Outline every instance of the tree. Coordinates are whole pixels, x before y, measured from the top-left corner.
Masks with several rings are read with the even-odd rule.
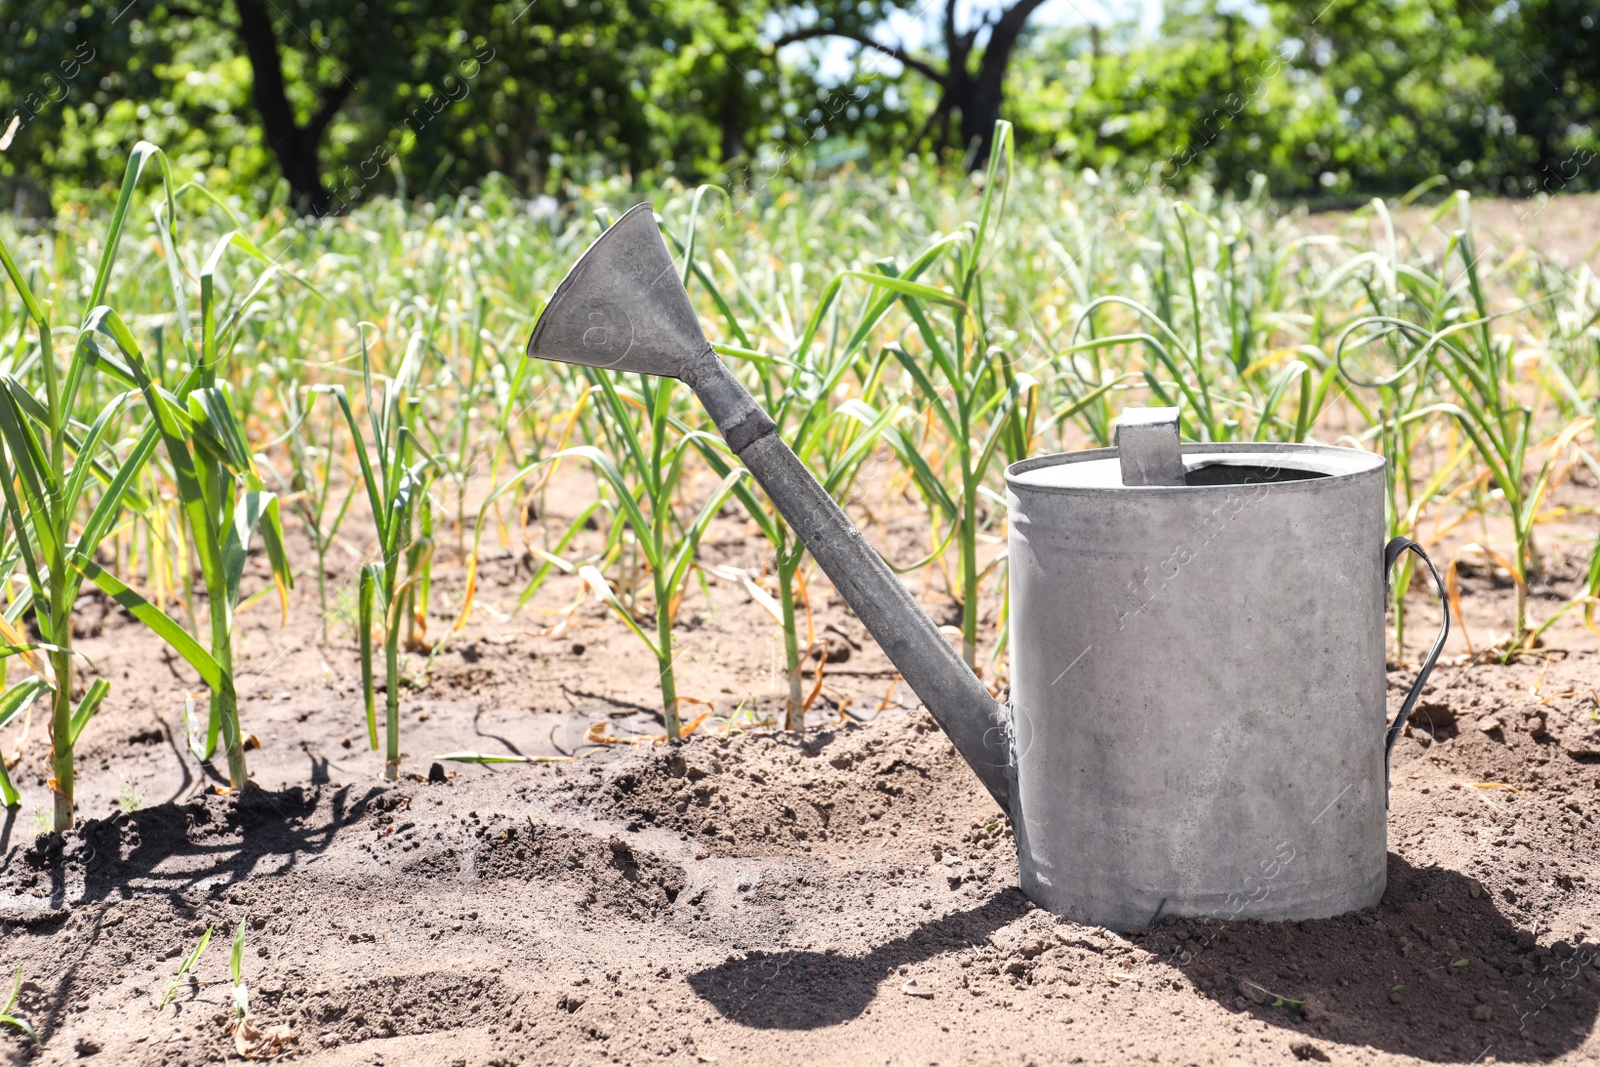
[[[913,143],[918,145],[932,133],[936,146],[950,145],[949,121],[955,117],[959,134],[958,147],[966,152],[970,167],[981,168],[988,158],[995,121],[1001,117],[1007,72],[1030,18],[1045,0],[1018,0],[981,14],[965,30],[958,27],[957,0],[946,0],[942,23],[943,66],[913,54],[901,45],[881,41],[876,28],[898,4],[882,0],[875,4],[866,3],[808,7],[821,15],[815,22],[784,32],[773,41],[774,51],[794,43],[832,37],[851,41],[894,60],[929,81],[938,91],[937,103]]]
[[[604,155],[610,164],[640,167],[656,162],[662,146],[646,119],[649,87],[635,72],[651,67],[672,24],[667,14],[647,0],[584,4],[429,0],[235,0],[201,7],[155,0],[89,7],[69,0],[0,0],[0,22],[16,44],[0,53],[0,98],[18,101],[16,142],[0,161],[7,173],[37,169],[94,185],[109,179],[127,142],[141,136],[174,146],[179,162],[232,174],[270,166],[287,182],[290,200],[303,212],[326,214],[382,186],[395,170],[412,187],[442,193],[497,170],[537,187],[564,161],[583,154]],[[110,149],[104,159],[91,147],[96,140]],[[87,136],[96,130],[115,130],[116,137]]]
[[[1600,14],[1591,0],[1527,0],[1501,5],[1459,0],[1277,0],[1270,7],[1283,35],[1301,44],[1295,63],[1323,83],[1346,107],[1352,140],[1383,146],[1382,155],[1368,157],[1355,174],[1359,185],[1398,188],[1444,174],[1450,179],[1514,193],[1557,190],[1577,183],[1594,185],[1600,102]]]
[[[232,27],[250,62],[252,74],[252,99],[268,144],[276,157],[295,201],[302,209],[318,215],[326,214],[333,202],[321,174],[321,147],[328,125],[356,88],[356,79],[364,79],[370,74],[370,57],[365,49],[351,50],[328,83],[313,89],[317,105],[304,123],[298,120],[287,93],[277,26],[262,0],[233,0],[238,22]]]

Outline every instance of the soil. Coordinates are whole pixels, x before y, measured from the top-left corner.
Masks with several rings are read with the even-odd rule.
[[[1585,265],[1600,271],[1600,193],[1574,193],[1541,198],[1473,198],[1470,202],[1473,231],[1481,249],[1497,249],[1500,256],[1535,254],[1569,270]],[[1398,237],[1439,255],[1450,231],[1460,228],[1459,213],[1451,203],[1435,223],[1440,206],[1436,203],[1392,209]],[[1311,234],[1348,231],[1349,212],[1315,212],[1306,216],[1302,228]],[[1362,241],[1370,241],[1381,247],[1385,237],[1379,222],[1368,213],[1358,218],[1368,220],[1364,226],[1358,222],[1352,232]]]
[[[14,775],[25,799],[0,822],[0,969],[21,968],[20,1005],[44,1044],[0,1036],[9,1061],[184,1065],[271,1056],[318,1064],[684,1063],[1102,1064],[1600,1062],[1600,648],[1572,613],[1550,630],[1539,653],[1506,663],[1468,655],[1460,628],[1395,757],[1388,892],[1377,909],[1299,924],[1170,919],[1133,931],[1081,927],[1034,908],[1019,892],[1011,832],[987,796],[823,579],[810,582],[813,627],[830,652],[805,734],[772,730],[785,690],[778,630],[741,582],[714,576],[693,585],[680,611],[678,685],[709,718],[681,745],[658,743],[656,667],[623,625],[561,575],[516,615],[511,611],[535,561],[510,548],[489,551],[467,628],[406,661],[403,779],[389,784],[367,742],[346,585],[359,545],[339,548],[328,641],[322,642],[313,575],[300,575],[286,626],[269,600],[240,615],[241,699],[256,787],[218,796],[216,773],[187,752],[183,708],[199,684],[144,630],[96,595],[80,602],[80,648],[115,691],[80,743],[79,829],[50,835],[42,721],[34,720]],[[1578,592],[1600,492],[1580,470],[1551,499],[1566,525],[1542,527],[1538,614]],[[1460,558],[1464,609],[1477,650],[1510,619],[1508,584]],[[914,510],[877,498],[854,510],[876,544],[905,562],[927,552]],[[705,564],[760,574],[763,552],[751,526],[731,514],[717,520],[701,552]],[[466,577],[445,532],[429,639],[444,637]],[[1406,662],[1431,638],[1439,610],[1418,584],[1409,611]],[[955,618],[936,565],[909,580],[937,621]],[[250,1022],[236,1027],[228,951],[240,925]],[[457,751],[565,758],[569,762],[477,765],[438,759]],[[586,488],[576,479],[545,502],[553,522],[578,512]],[[1460,527],[1434,547],[1444,565],[1469,535]],[[1414,667],[1390,670],[1391,705],[1397,707]],[[181,981],[180,964],[208,928],[213,940]],[[254,559],[247,583],[265,586],[265,563]],[[999,603],[983,604],[988,634]]]

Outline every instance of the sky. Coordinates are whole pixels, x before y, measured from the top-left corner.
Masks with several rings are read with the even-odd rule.
[[[1048,0],[1030,19],[1030,27],[1078,25],[1092,22],[1103,26],[1125,18],[1137,16],[1144,31],[1148,33],[1159,28],[1163,0]],[[914,51],[926,47],[941,35],[944,4],[939,0],[920,0],[911,11],[898,11],[878,29],[877,39],[885,44],[896,44]],[[824,83],[848,80],[854,69],[854,55],[859,46],[852,42],[832,38],[791,45],[780,54],[785,61],[798,62],[809,52],[820,57],[819,72]],[[1008,5],[1000,0],[957,0],[958,27],[965,29],[982,13],[996,11]],[[782,29],[774,26],[774,35]]]

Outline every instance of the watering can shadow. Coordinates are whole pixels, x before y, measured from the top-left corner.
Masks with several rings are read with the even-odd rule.
[[[880,984],[902,966],[915,965],[988,939],[996,931],[1028,913],[1031,905],[1019,891],[1010,887],[974,907],[921,924],[907,935],[876,945],[864,957],[824,951],[747,952],[686,976],[690,987],[725,1018],[752,1028],[778,1030],[810,1030],[855,1020],[880,994]]]
[[[1245,1013],[1294,1039],[1372,1048],[1438,1063],[1477,1063],[1491,1049],[1499,1062],[1538,1062],[1582,1046],[1600,1011],[1600,988],[1582,972],[1598,965],[1593,943],[1540,951],[1532,932],[1521,929],[1466,875],[1436,867],[1416,867],[1391,854],[1389,889],[1377,911],[1322,920],[1230,926],[1202,919],[1174,920],[1124,940],[1158,958],[1134,968],[1142,984],[1127,995],[1142,1000],[1141,988],[1175,979],[1184,992],[1210,999],[1231,1013]],[[724,1018],[753,1029],[803,1031],[849,1023],[881,997],[899,997],[897,972],[986,941],[1030,911],[1015,889],[1007,889],[972,908],[932,919],[860,956],[818,951],[746,952],[686,976],[691,989]],[[1098,955],[1104,948],[1073,949],[1084,944],[1072,926],[1060,926],[1041,952],[1012,954],[990,985],[1004,991],[1007,980],[1039,987],[1070,979],[1092,988],[1109,969],[1127,968]],[[967,993],[955,985],[946,959],[938,974],[922,973],[918,981],[937,1004]],[[1396,1004],[1392,994],[1396,984],[1405,987]],[[1399,946],[1415,940],[1404,957]]]
[[[1076,920],[1121,929],[1167,914],[1272,919],[1321,918],[1377,903],[1386,877],[1387,758],[1448,634],[1448,617],[1399,714],[1389,724],[1384,703],[1386,573],[1402,553],[1422,549],[1401,537],[1384,546],[1384,460],[1360,450],[1300,444],[1179,444],[1177,408],[1129,409],[1118,423],[1118,447],[1029,459],[1008,468],[1012,692],[1003,706],[951,647],[906,588],[778,434],[777,427],[707,342],[648,203],[626,212],[591,246],[556,289],[529,337],[528,357],[679,379],[695,392],[724,438],[1013,824],[1023,890],[1036,904]]]

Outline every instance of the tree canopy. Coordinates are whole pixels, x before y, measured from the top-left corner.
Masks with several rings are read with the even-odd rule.
[[[275,188],[303,212],[330,213],[377,192],[447,195],[499,173],[529,194],[598,175],[674,175],[740,184],[780,166],[810,167],[929,151],[954,163],[981,159],[996,117],[1015,120],[1023,152],[1169,184],[1202,176],[1236,188],[1263,178],[1281,195],[1404,190],[1439,176],[1455,184],[1520,193],[1595,186],[1600,142],[1600,32],[1590,0],[1518,0],[1491,7],[1469,0],[1277,0],[1243,14],[1209,0],[1172,0],[1155,35],[1128,21],[1099,26],[1039,24],[1039,0],[998,0],[971,10],[874,0],[795,4],[692,0],[662,6],[645,0],[396,0],[224,0],[216,5],[136,0],[124,7],[57,0],[0,0],[0,20],[13,45],[0,54],[0,174],[20,208],[114,181],[131,140],[149,138],[214,186],[265,197]],[[922,41],[899,39],[911,16],[922,17]],[[826,69],[844,50],[850,70],[841,78]]]

